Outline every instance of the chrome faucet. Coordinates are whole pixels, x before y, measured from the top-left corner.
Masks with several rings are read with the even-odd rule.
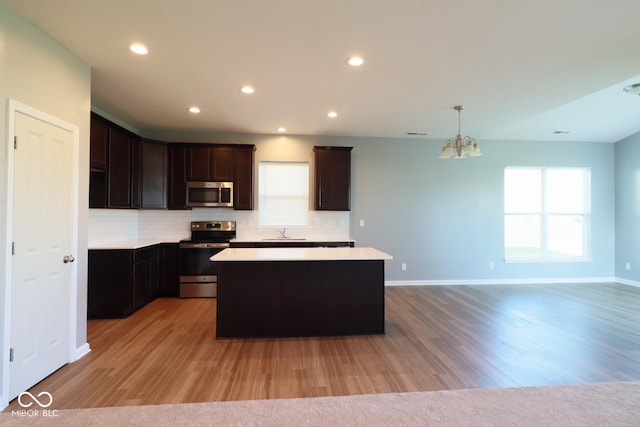
[[[286,238],[286,227],[281,228],[283,229],[277,229],[276,231],[280,234],[280,238]]]

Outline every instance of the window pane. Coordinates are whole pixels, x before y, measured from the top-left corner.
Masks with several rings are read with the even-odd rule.
[[[541,211],[541,170],[537,169],[517,168],[505,168],[505,213],[529,213]]]
[[[258,189],[259,197],[258,216],[260,225],[273,226],[285,226],[308,225],[309,193],[309,164],[302,162],[259,162],[259,168]]]
[[[542,255],[541,238],[541,217],[538,215],[505,215],[505,255],[508,257],[538,257]]]
[[[580,215],[550,215],[548,218],[548,243],[550,256],[580,256],[584,255],[583,226],[583,217]]]
[[[586,170],[582,169],[573,168],[571,169],[548,169],[546,176],[547,180],[546,184],[547,196],[546,200],[547,204],[547,211],[551,213],[581,213],[585,212]]]

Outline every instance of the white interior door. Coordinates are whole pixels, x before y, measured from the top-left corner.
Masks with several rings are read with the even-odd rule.
[[[73,235],[73,133],[69,131],[17,111],[15,117],[15,133],[17,137],[17,147],[14,151],[13,213],[12,239],[13,243],[11,294],[11,325],[10,345],[14,360],[10,363],[9,384],[9,400],[43,379],[69,361],[70,317],[70,295],[73,260],[71,252]]]

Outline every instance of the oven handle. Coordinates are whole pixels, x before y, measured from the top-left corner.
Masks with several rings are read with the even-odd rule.
[[[195,248],[195,249],[204,248],[229,248],[231,244],[227,243],[180,243],[180,248],[190,249]]]

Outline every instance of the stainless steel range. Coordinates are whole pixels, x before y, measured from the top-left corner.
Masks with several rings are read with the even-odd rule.
[[[236,221],[199,221],[191,223],[191,238],[181,241],[179,246],[180,270],[180,298],[195,297],[217,297],[217,264],[210,261],[210,257],[230,246],[229,241],[236,237]]]

